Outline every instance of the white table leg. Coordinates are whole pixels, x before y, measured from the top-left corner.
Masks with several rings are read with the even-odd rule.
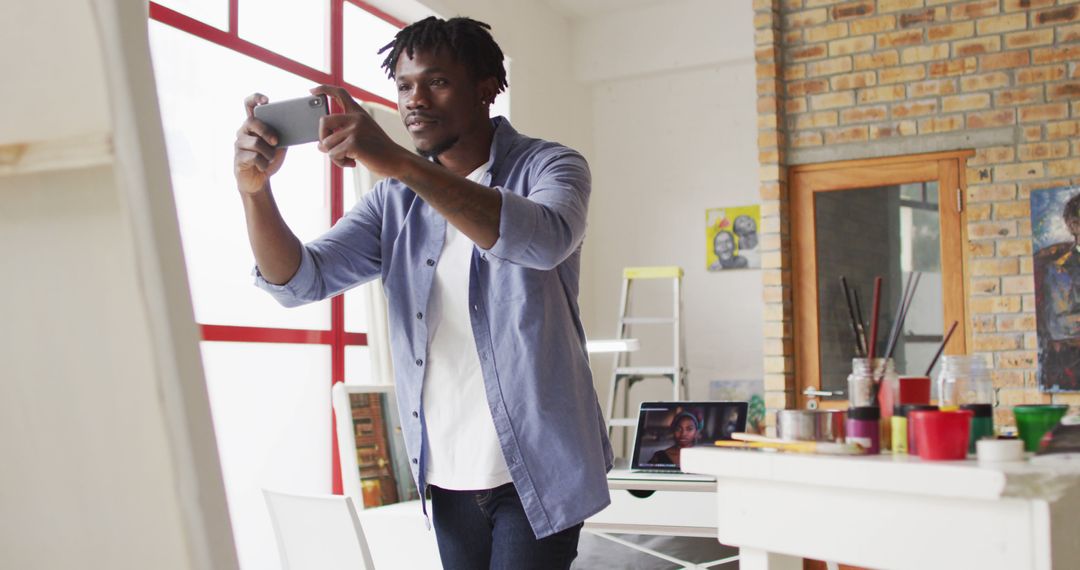
[[[739,552],[740,560],[739,562],[741,570],[802,570],[803,566],[803,559],[799,557],[763,551],[757,549],[741,547]]]

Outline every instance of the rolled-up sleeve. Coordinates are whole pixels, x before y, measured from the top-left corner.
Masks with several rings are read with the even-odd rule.
[[[585,234],[588,202],[591,189],[591,177],[587,163],[581,155],[564,147],[541,158],[535,174],[519,181],[509,181],[506,187],[495,187],[502,195],[498,240],[487,252],[501,259],[535,269],[552,269],[566,259],[580,246]],[[529,189],[525,196],[517,187],[518,183]]]
[[[279,285],[268,282],[262,275],[257,265],[252,270],[256,286],[268,292],[281,304],[286,307],[292,307],[301,305],[312,300],[316,289],[317,278],[311,253],[306,246],[301,249],[301,262],[297,271],[289,281],[284,284]]]
[[[268,292],[283,306],[291,307],[322,300],[379,276],[382,264],[381,239],[384,187],[378,185],[375,190],[366,195],[324,235],[303,246],[299,268],[289,281],[281,285],[272,284],[264,279],[256,266],[253,270],[256,286]]]

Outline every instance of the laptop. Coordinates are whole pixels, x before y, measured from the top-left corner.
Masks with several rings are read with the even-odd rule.
[[[688,447],[710,445],[717,440],[732,440],[732,434],[745,431],[749,403],[737,401],[699,401],[695,402],[643,402],[639,410],[629,474],[634,478],[692,480],[714,480],[708,476],[682,473],[679,465],[681,461],[680,450]]]

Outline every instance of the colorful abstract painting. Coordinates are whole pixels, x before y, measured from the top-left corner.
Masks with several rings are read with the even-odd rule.
[[[1080,186],[1031,191],[1030,197],[1032,229],[1033,261],[1038,349],[1038,383],[1041,390],[1051,392],[1080,391]]]

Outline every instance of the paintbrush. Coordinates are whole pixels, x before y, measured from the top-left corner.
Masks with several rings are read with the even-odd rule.
[[[862,336],[860,332],[860,325],[856,318],[856,314],[851,296],[851,292],[849,288],[845,277],[841,275],[840,280],[842,291],[844,295],[849,317],[849,323],[853,334],[855,338],[855,353],[856,357],[865,357],[865,349],[862,343]]]
[[[866,329],[865,322],[862,311],[857,288],[851,287],[855,306],[856,316],[859,333],[859,339],[862,350],[861,356],[865,357],[868,352],[868,343],[866,337]]]
[[[789,444],[815,444],[812,452],[831,454],[836,454],[839,450],[840,454],[860,454],[864,452],[864,448],[856,443],[847,444],[845,443],[802,441],[785,440],[777,438],[772,438],[757,434],[739,432],[731,434],[732,439],[741,442],[762,444],[768,446],[773,446]]]
[[[868,360],[871,370],[873,370],[873,362],[875,358],[878,329],[878,323],[880,311],[880,298],[882,282],[882,277],[878,276],[874,278],[874,289],[872,309],[872,319],[870,325],[871,331],[867,355]]]
[[[834,455],[861,455],[865,453],[864,449],[859,445],[854,443],[845,443],[773,440],[765,437],[766,441],[759,440],[751,441],[734,441],[722,440],[713,442],[716,447],[740,449],[757,449],[803,453]]]
[[[897,304],[893,316],[893,322],[888,337],[886,348],[886,354],[890,353],[893,347],[894,339],[897,335],[897,330],[899,327],[900,317],[902,313],[915,275],[912,272],[908,277],[904,286],[902,294],[898,296]]]
[[[894,325],[886,351],[886,360],[891,358],[897,345],[898,345],[903,326],[912,303],[918,286],[921,279],[921,272],[915,272],[909,276],[908,283],[910,286],[910,291],[905,286],[905,293],[897,316]]]
[[[925,376],[929,376],[933,368],[946,346],[958,325],[958,321],[954,321],[944,338],[939,348],[934,356],[925,372]]]
[[[873,401],[879,402],[882,409],[890,408],[891,397],[883,401],[880,399],[881,387],[890,360],[899,342],[905,320],[915,295],[921,276],[921,272],[912,272],[908,277],[903,293],[900,298],[881,367],[880,374],[872,372],[873,383],[872,387],[873,395]]]

